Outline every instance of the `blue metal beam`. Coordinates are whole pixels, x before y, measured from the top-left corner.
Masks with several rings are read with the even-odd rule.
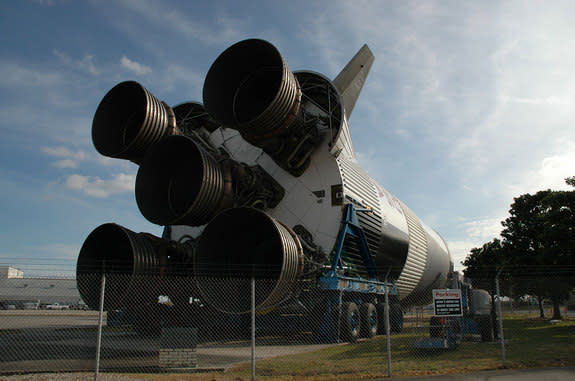
[[[341,223],[341,229],[337,239],[334,251],[333,260],[330,272],[337,274],[337,270],[343,270],[343,263],[341,257],[344,243],[347,238],[351,237],[355,239],[357,243],[370,280],[377,280],[378,276],[377,269],[374,261],[369,249],[364,231],[360,224],[357,216],[357,212],[371,212],[371,209],[356,208],[351,204],[346,204],[344,214]]]

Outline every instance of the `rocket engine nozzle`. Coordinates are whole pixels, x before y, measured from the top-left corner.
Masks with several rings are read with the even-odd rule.
[[[256,310],[265,310],[286,299],[294,291],[302,273],[304,264],[303,250],[298,237],[290,228],[260,210],[251,208],[233,208],[220,213],[206,227],[198,243],[194,264],[198,290],[208,303],[217,309],[227,313],[245,313],[250,311],[251,302],[250,295],[250,284],[253,276],[256,283]]]
[[[164,139],[153,148],[145,158],[138,171],[135,190],[137,203],[141,212],[149,221],[161,225],[185,225],[198,226],[206,224],[220,209],[231,206],[232,191],[230,174],[214,158],[191,139],[183,136],[172,136]]]
[[[287,130],[297,117],[302,95],[299,83],[276,48],[266,40],[250,39],[236,43],[223,52],[212,65],[206,77],[203,89],[203,98],[206,109],[211,116],[224,125],[238,130],[247,141],[259,147],[259,142],[281,134]]]
[[[280,201],[284,194],[283,188],[270,176],[258,167],[250,167],[203,147],[194,139],[184,136],[171,136],[165,138],[150,151],[141,164],[136,179],[136,201],[141,212],[149,221],[161,225],[181,225],[200,226],[206,224],[219,212],[235,205],[244,205],[257,206],[262,208],[273,207]]]
[[[173,110],[167,105],[156,98],[142,85],[133,81],[127,81],[118,84],[109,91],[100,102],[94,117],[92,125],[92,138],[94,145],[98,152],[105,156],[126,159],[139,162],[149,148],[165,136],[177,133],[176,120]]]
[[[138,303],[155,302],[153,292],[159,292],[160,287],[151,287],[151,284],[158,281],[160,277],[167,274],[192,276],[191,272],[185,273],[188,268],[182,265],[186,259],[191,257],[190,249],[184,245],[163,239],[147,233],[136,233],[117,224],[109,223],[99,226],[87,237],[80,251],[77,263],[76,277],[78,290],[83,300],[91,309],[99,309],[102,275],[106,273],[106,284],[104,304],[104,310],[112,310],[121,308],[127,305]],[[171,265],[170,261],[179,263],[177,266]]]

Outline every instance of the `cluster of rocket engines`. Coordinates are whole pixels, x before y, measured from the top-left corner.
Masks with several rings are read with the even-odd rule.
[[[107,275],[105,309],[117,309],[127,304],[134,294],[154,294],[153,278],[180,277],[188,285],[175,291],[171,298],[187,300],[193,295],[218,310],[229,313],[243,313],[250,309],[239,283],[215,281],[256,279],[260,284],[256,297],[257,310],[266,310],[297,297],[303,287],[316,287],[319,279],[330,267],[345,205],[349,203],[366,212],[357,213],[379,278],[387,274],[394,280],[404,303],[425,299],[431,289],[442,287],[453,268],[447,245],[437,233],[419,220],[409,208],[369,176],[357,163],[347,120],[360,91],[353,92],[354,81],[349,79],[350,72],[362,77],[360,89],[373,59],[366,45],[334,81],[312,71],[290,71],[283,57],[273,45],[263,40],[251,39],[236,43],[221,54],[209,69],[203,88],[203,104],[191,102],[172,107],[157,99],[139,83],[131,81],[119,83],[104,96],[93,118],[92,137],[96,150],[105,156],[129,160],[139,165],[135,188],[136,203],[146,220],[165,227],[163,238],[136,232],[112,223],[101,225],[89,235],[81,249],[77,264],[78,289],[85,302],[92,308],[98,308],[101,274]],[[342,275],[367,278],[369,272],[354,243],[346,241],[339,270]]]

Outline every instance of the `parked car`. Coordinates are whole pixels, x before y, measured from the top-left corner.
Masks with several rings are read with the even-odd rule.
[[[46,306],[46,309],[51,310],[67,310],[69,309],[69,305],[61,304],[57,303],[53,303]]]
[[[26,302],[22,304],[23,309],[30,310],[35,310],[39,309],[39,302]]]

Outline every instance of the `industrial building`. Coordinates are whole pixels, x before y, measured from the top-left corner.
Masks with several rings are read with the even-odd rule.
[[[10,266],[0,266],[0,308],[37,308],[45,305],[57,303],[63,305],[78,306],[83,304],[78,291],[75,278],[29,278],[25,277],[23,271]]]

